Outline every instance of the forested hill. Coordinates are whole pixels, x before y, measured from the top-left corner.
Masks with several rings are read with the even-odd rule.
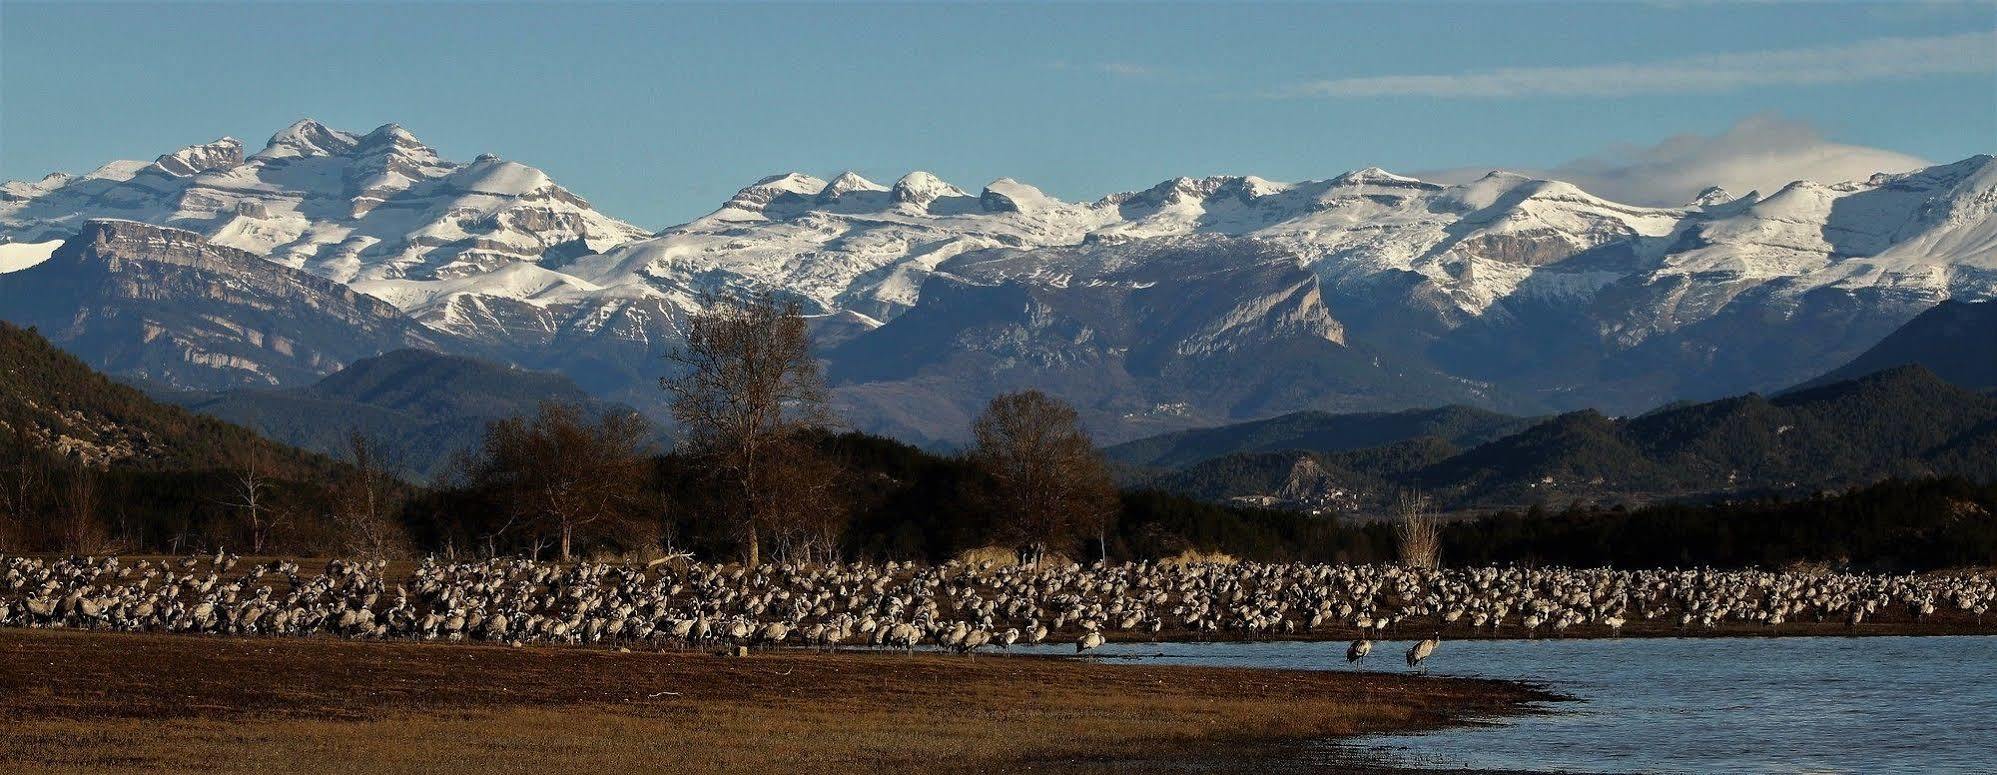
[[[456,453],[479,443],[489,422],[532,413],[543,400],[575,405],[594,415],[613,407],[593,399],[565,375],[521,369],[478,359],[407,349],[357,361],[307,387],[291,389],[238,389],[214,393],[158,393],[162,399],[254,429],[272,439],[322,453],[341,454],[354,432],[374,440],[411,477],[427,480],[443,471]]]
[[[1923,367],[1909,366],[1773,397],[1753,394],[1706,403],[1673,405],[1635,418],[1615,419],[1588,410],[1547,419],[1515,434],[1464,449],[1434,436],[1363,450],[1236,454],[1205,461],[1147,479],[1149,485],[1211,499],[1257,496],[1262,500],[1364,511],[1376,508],[1397,489],[1419,487],[1455,508],[1549,505],[1562,506],[1573,501],[1642,502],[1747,492],[1801,494],[1868,483],[1891,477],[1959,476],[1975,481],[1997,480],[1997,398],[1953,385]]]
[[[1944,301],[1902,326],[1875,346],[1844,366],[1803,384],[1802,389],[1851,379],[1901,365],[1918,364],[1956,385],[1975,390],[1997,389],[1997,301],[1972,302]]]
[[[1447,406],[1433,409],[1341,414],[1313,411],[1297,412],[1257,421],[1170,433],[1107,447],[1104,454],[1114,461],[1135,466],[1178,468],[1230,454],[1300,450],[1331,452],[1355,450],[1392,444],[1430,436],[1464,448],[1489,441],[1529,428],[1536,420],[1497,413],[1466,406]]]
[[[248,429],[156,401],[138,389],[114,381],[49,343],[35,330],[0,322],[0,425],[0,449],[45,453],[57,459],[97,467],[157,471],[222,469],[244,451],[256,451],[282,475],[306,477],[324,473],[334,465],[329,459],[266,440]]]

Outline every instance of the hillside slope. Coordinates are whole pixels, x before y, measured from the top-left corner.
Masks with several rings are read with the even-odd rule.
[[[1591,410],[1555,416],[1511,435],[1463,449],[1433,436],[1362,450],[1333,451],[1245,452],[1209,459],[1148,478],[1153,485],[1209,499],[1242,499],[1301,507],[1331,505],[1376,512],[1401,488],[1420,489],[1455,509],[1567,504],[1574,501],[1641,502],[1747,493],[1807,494],[1895,478],[1955,476],[1975,481],[1997,481],[1997,398],[1955,386],[1916,365],[1770,398],[1753,394],[1703,403],[1679,404],[1634,418],[1612,418]]]
[[[153,400],[138,389],[112,380],[50,343],[36,331],[0,322],[0,426],[0,446],[12,448],[25,442],[56,457],[93,466],[162,471],[195,471],[227,468],[238,451],[253,449],[263,453],[288,475],[302,477],[317,475],[331,469],[331,460],[264,439],[243,427]]]
[[[1797,386],[1802,389],[1848,380],[1903,365],[1918,364],[1953,384],[1976,390],[1997,389],[1997,301],[1965,302],[1950,300],[1927,310],[1845,365]]]
[[[417,350],[401,350],[358,361],[310,386],[290,389],[242,389],[218,393],[174,393],[161,396],[190,409],[251,428],[270,438],[302,448],[337,455],[347,445],[349,435],[358,432],[381,444],[384,452],[408,472],[420,478],[431,478],[446,470],[454,454],[479,443],[489,422],[514,416],[532,414],[543,400],[578,405],[593,413],[612,410],[561,375],[520,369],[484,361]]]
[[[1110,459],[1130,465],[1175,468],[1226,455],[1253,452],[1305,451],[1335,452],[1382,446],[1424,437],[1434,437],[1460,447],[1474,446],[1530,427],[1535,420],[1491,412],[1467,406],[1448,406],[1439,408],[1388,412],[1337,414],[1322,412],[1297,412],[1263,420],[1163,434],[1108,447],[1103,451]]]

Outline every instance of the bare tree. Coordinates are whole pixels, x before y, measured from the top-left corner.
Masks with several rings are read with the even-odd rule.
[[[775,541],[780,561],[830,562],[834,559],[851,514],[844,490],[844,467],[800,435],[794,435],[782,443],[763,471],[763,481],[757,488],[758,507],[771,538]]]
[[[248,534],[252,554],[263,554],[274,530],[279,528],[285,512],[272,506],[273,484],[272,474],[273,464],[269,450],[255,441],[244,441],[230,453],[225,505],[237,510]]]
[[[49,460],[41,450],[24,413],[16,413],[11,419],[0,423],[5,429],[4,461],[0,461],[0,551],[19,551],[27,542],[27,528],[31,519],[44,507],[50,488]]]
[[[1440,517],[1433,511],[1431,499],[1418,491],[1404,490],[1398,494],[1392,508],[1397,549],[1402,564],[1412,568],[1433,569],[1440,566]]]
[[[406,552],[409,540],[397,519],[400,502],[400,485],[392,472],[396,468],[387,461],[375,441],[356,431],[348,437],[349,467],[335,487],[331,497],[332,511],[330,516],[342,551],[367,559],[376,560],[400,556]]]
[[[1026,548],[1024,561],[1037,565],[1050,549],[1069,549],[1080,532],[1093,532],[1102,544],[1120,503],[1107,467],[1071,406],[1038,391],[1030,390],[996,396],[973,424],[975,443],[970,459],[987,481],[983,494],[999,518],[1000,534]]]
[[[799,306],[795,303],[780,303],[767,293],[739,301],[708,300],[707,310],[688,319],[685,348],[667,357],[681,372],[661,380],[662,387],[672,394],[672,414],[682,431],[682,447],[707,465],[728,497],[731,525],[743,548],[745,565],[752,568],[761,563],[761,537],[778,517],[778,503],[795,501],[771,489],[800,482],[798,477],[778,474],[775,468],[804,431],[829,424],[824,383]]]
[[[644,501],[651,468],[645,440],[650,428],[642,418],[628,411],[608,411],[594,423],[587,421],[580,407],[546,401],[533,419],[515,417],[492,424],[478,453],[470,459],[470,486],[501,497],[507,518],[494,535],[517,524],[532,524],[557,537],[561,560],[570,561],[577,538],[617,537],[629,540],[641,533],[633,518]]]
[[[74,554],[91,554],[110,550],[113,541],[101,519],[100,511],[102,499],[96,470],[87,464],[78,462],[65,473],[58,503],[57,514],[58,537],[62,551]]]

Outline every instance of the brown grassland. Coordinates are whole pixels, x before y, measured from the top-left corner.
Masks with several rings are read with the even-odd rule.
[[[0,630],[0,772],[403,773],[734,772],[1157,772],[1161,763],[1233,770],[1286,743],[1371,732],[1417,729],[1483,715],[1521,712],[1548,694],[1512,683],[1402,675],[1169,667],[1036,657],[774,651],[737,658],[698,653],[626,653],[604,649],[93,633],[55,630]]]

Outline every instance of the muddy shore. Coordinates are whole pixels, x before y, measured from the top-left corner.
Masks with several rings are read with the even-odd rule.
[[[1528,711],[1553,695],[1511,682],[1387,674],[1157,666],[1017,656],[771,651],[739,659],[698,652],[626,653],[608,649],[97,633],[54,630],[0,630],[0,772],[435,772],[773,772],[807,767],[919,772],[1085,772],[1230,771],[1305,741],[1424,728]]]

